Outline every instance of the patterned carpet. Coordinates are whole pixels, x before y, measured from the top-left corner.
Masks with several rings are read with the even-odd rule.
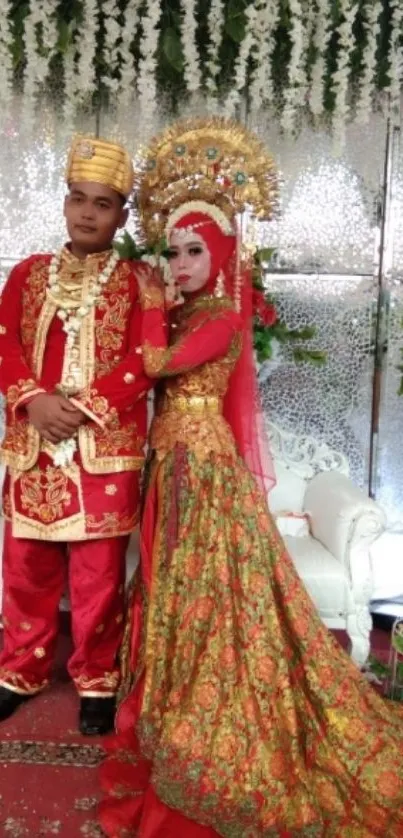
[[[70,650],[70,641],[65,634],[60,639],[55,682],[50,689],[23,705],[12,718],[0,725],[0,838],[35,838],[39,836],[60,836],[64,838],[97,838],[102,835],[96,819],[96,808],[99,794],[97,768],[103,756],[102,739],[82,737],[77,730],[78,699],[65,671],[65,663]]]
[[[12,718],[0,725],[0,838],[34,838],[41,836],[60,836],[64,838],[99,838],[102,834],[96,819],[96,808],[99,795],[97,768],[103,757],[102,740],[83,737],[77,732],[78,699],[66,673],[65,664],[71,648],[66,626],[59,642],[55,680],[50,689],[23,705]],[[385,659],[389,638],[385,631],[375,630],[372,637],[372,650],[377,657]],[[336,632],[338,638],[345,648],[348,640],[343,632]]]

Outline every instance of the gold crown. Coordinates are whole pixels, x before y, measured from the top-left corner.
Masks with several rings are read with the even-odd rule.
[[[238,213],[248,210],[260,220],[271,220],[277,203],[278,193],[277,173],[273,159],[259,139],[239,123],[217,117],[211,117],[177,122],[151,141],[149,147],[141,153],[135,162],[135,184],[137,203],[142,231],[147,241],[153,243],[162,239],[169,214],[182,204],[191,201],[201,201],[218,206],[231,220]]]
[[[132,193],[134,176],[132,161],[129,154],[121,145],[98,138],[81,135],[77,135],[73,139],[67,162],[66,175],[67,183],[87,181],[98,183],[108,186],[127,198]]]

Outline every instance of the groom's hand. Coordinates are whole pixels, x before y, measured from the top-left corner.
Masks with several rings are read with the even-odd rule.
[[[26,409],[30,423],[35,427],[43,438],[52,443],[55,444],[72,436],[85,419],[84,414],[73,406],[64,396],[56,394],[40,394],[36,396],[27,404]]]

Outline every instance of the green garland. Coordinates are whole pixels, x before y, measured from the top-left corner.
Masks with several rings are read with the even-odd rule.
[[[317,330],[312,326],[308,326],[302,329],[290,329],[285,322],[276,317],[275,322],[270,325],[266,325],[260,316],[255,316],[253,325],[254,347],[259,364],[273,357],[273,340],[282,345],[286,345],[290,347],[293,360],[297,363],[309,363],[320,366],[326,363],[327,357],[326,353],[321,350],[310,349],[299,345],[314,338]],[[254,288],[263,295],[267,305],[275,308],[275,302],[266,292],[263,281],[265,265],[271,261],[274,255],[274,249],[265,248],[256,251],[254,255],[253,280]]]

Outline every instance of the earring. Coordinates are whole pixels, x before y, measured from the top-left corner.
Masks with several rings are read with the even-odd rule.
[[[223,273],[221,269],[220,271],[217,278],[217,279],[214,291],[214,296],[218,298],[222,298],[224,296],[225,292],[225,278]]]

